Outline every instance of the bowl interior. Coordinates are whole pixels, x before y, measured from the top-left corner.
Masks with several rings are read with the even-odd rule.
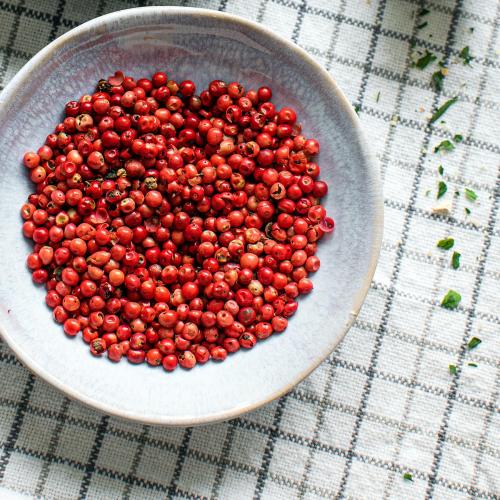
[[[355,317],[371,280],[380,244],[381,220],[380,190],[373,160],[367,152],[355,119],[344,98],[324,73],[301,52],[250,23],[206,11],[153,8],[126,11],[95,20],[65,35],[28,64],[0,97],[0,212],[3,218],[0,242],[2,277],[0,284],[0,328],[5,338],[24,363],[71,396],[111,413],[152,423],[193,424],[231,417],[260,405],[287,391],[331,352]],[[81,338],[71,339],[65,336],[60,325],[55,324],[44,302],[44,289],[33,285],[24,261],[32,245],[22,237],[19,208],[33,189],[20,162],[24,151],[36,149],[61,119],[65,102],[93,91],[96,82],[118,69],[139,79],[161,69],[177,80],[192,79],[200,90],[215,78],[242,82],[247,89],[269,84],[273,91],[273,100],[278,106],[286,104],[295,108],[306,135],[317,138],[322,145],[318,163],[331,190],[324,203],[336,222],[335,234],[320,243],[321,270],[313,277],[315,290],[302,300],[286,332],[259,343],[253,350],[230,356],[223,364],[211,363],[191,371],[177,370],[171,374],[145,366],[133,366],[124,361],[117,365],[91,356]]]

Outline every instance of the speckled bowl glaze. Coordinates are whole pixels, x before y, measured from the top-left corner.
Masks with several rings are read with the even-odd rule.
[[[71,397],[106,413],[152,424],[193,425],[228,419],[257,408],[284,394],[314,370],[337,346],[355,319],[367,292],[377,263],[383,226],[383,211],[378,169],[350,105],[330,76],[302,50],[259,25],[234,16],[201,9],[153,7],[121,11],[95,19],[63,35],[31,59],[0,95],[0,211],[2,218],[0,229],[0,329],[3,337],[19,358],[29,369]],[[117,68],[135,77],[150,76],[155,70],[164,69],[177,80],[193,79],[200,89],[217,77],[229,81],[240,80],[247,88],[268,85],[273,88],[273,100],[279,105],[289,104],[295,108],[306,135],[316,137],[321,143],[320,163],[323,179],[329,183],[330,192],[326,199],[327,211],[336,219],[336,231],[320,243],[321,270],[313,277],[315,290],[300,301],[299,308],[285,332],[260,343],[251,351],[236,353],[220,364],[212,362],[190,371],[179,369],[170,374],[144,365],[134,366],[124,361],[117,365],[91,355],[81,337],[68,338],[54,321],[44,301],[45,289],[33,285],[24,261],[32,245],[22,237],[19,210],[32,188],[20,161],[24,152],[38,148],[61,117],[65,102],[92,91],[100,78],[113,74]]]

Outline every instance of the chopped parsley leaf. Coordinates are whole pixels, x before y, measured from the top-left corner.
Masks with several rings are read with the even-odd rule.
[[[428,24],[427,20],[426,22],[423,23],[417,26],[417,29],[421,29],[425,28]]]
[[[457,292],[453,290],[449,290],[442,300],[441,302],[441,306],[447,309],[456,309],[458,306],[461,300],[461,295]]]
[[[354,105],[354,111],[357,112],[355,113],[359,115],[359,110],[360,112],[361,106],[359,104],[355,104],[357,105]]]
[[[465,190],[465,194],[466,198],[470,201],[476,201],[477,199],[477,195],[473,190],[466,188]]]
[[[456,375],[457,373],[457,369],[456,365],[450,364],[448,368],[449,368],[449,371],[451,375]]]
[[[474,57],[470,54],[470,50],[469,46],[466,46],[460,51],[459,56],[462,61],[464,65],[470,65],[470,63]]]
[[[431,194],[431,190],[427,190],[425,193],[426,198],[427,197]]]
[[[459,191],[455,191],[454,196],[457,197],[461,194],[460,193]]]
[[[474,31],[474,27],[470,27],[469,30],[472,34]]]
[[[482,342],[481,339],[480,339],[476,337],[472,337],[468,343],[467,346],[468,350],[471,350],[477,347]]]
[[[418,13],[419,16],[422,17],[430,13],[430,12],[431,11],[426,8],[422,8]]]
[[[380,97],[380,92],[379,90],[376,96],[376,101],[378,104]]]
[[[453,253],[451,262],[453,270],[454,269],[458,269],[460,265],[460,261],[461,255],[459,252],[454,251]]]
[[[413,63],[413,66],[418,68],[422,70],[426,68],[426,67],[437,59],[437,57],[426,49],[426,51],[424,55],[420,57],[417,61]]]
[[[470,215],[471,214],[471,210],[469,208],[465,207],[465,211],[467,215]]]
[[[468,366],[475,367],[475,368],[479,366],[475,363],[471,362],[470,363],[469,361]]]
[[[450,106],[457,102],[458,98],[456,95],[455,97],[447,101],[437,109],[430,119],[430,123],[434,123],[436,121],[447,111]]]
[[[439,240],[437,243],[437,247],[447,250],[452,248],[454,246],[454,242],[455,242],[453,238],[444,238],[446,239]]]
[[[460,134],[455,134],[453,138],[453,141],[456,143],[461,143],[463,140],[463,136]]]
[[[431,81],[431,82],[433,86],[436,91],[441,91],[443,88],[443,84],[444,76],[441,70],[438,70],[432,74]]]
[[[411,473],[407,472],[403,474],[403,478],[405,481],[409,481],[413,482],[413,475]]]
[[[448,152],[454,150],[455,148],[454,144],[450,141],[446,139],[447,140],[444,140],[435,147],[434,150],[435,153],[440,152]]]
[[[438,170],[439,175],[443,176],[442,175],[444,174],[444,169],[442,165],[439,165]]]
[[[447,185],[444,181],[440,181],[438,186],[438,190],[437,199],[440,199],[447,191]]]

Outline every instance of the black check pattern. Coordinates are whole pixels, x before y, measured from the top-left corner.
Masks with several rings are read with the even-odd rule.
[[[363,310],[348,336],[328,361],[288,395],[258,411],[230,422],[201,428],[169,429],[137,425],[94,412],[68,399],[26,371],[0,341],[0,499],[4,488],[45,499],[140,499],[144,498],[213,499],[402,499],[500,499],[500,335],[500,298],[499,153],[499,3],[495,0],[192,0],[159,2],[124,0],[0,0],[0,86],[4,86],[28,59],[51,40],[88,19],[116,10],[142,5],[165,4],[205,7],[235,13],[264,24],[303,47],[335,77],[358,111],[381,164],[384,183],[386,228],[379,266]],[[437,93],[428,85],[434,67],[421,71],[411,66],[416,51],[430,50],[450,68],[443,89]],[[439,164],[443,164],[452,208],[450,216],[433,214]],[[457,271],[450,269],[450,255],[435,248],[437,239],[453,235],[462,254],[462,265]],[[441,156],[432,153],[436,144],[460,132],[465,138],[452,154]],[[445,311],[438,304],[449,287],[460,291],[464,299],[455,311]],[[457,95],[458,102],[445,116],[446,123],[429,124],[429,116],[440,104]],[[471,68],[462,65],[458,58],[461,49],[468,44],[474,57]],[[465,186],[478,192],[479,201],[473,205],[462,196]],[[474,334],[484,341],[478,349],[469,353],[466,343]],[[449,375],[448,364],[457,365],[457,376]],[[413,482],[402,479],[406,472],[412,473]],[[418,14],[424,7],[430,11],[424,18]],[[473,211],[466,217],[465,206]]]

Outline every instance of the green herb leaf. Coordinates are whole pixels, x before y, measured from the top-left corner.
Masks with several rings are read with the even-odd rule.
[[[470,363],[469,361],[468,366],[476,368],[477,367],[479,366],[475,363],[471,362]]]
[[[360,112],[361,106],[359,104],[355,104],[357,105],[354,105],[354,111],[357,112],[355,113],[359,115],[359,110]]]
[[[453,238],[444,238],[446,239],[439,240],[437,243],[437,247],[447,250],[452,248],[453,247],[455,242]]]
[[[444,181],[440,181],[438,186],[438,190],[437,199],[440,199],[447,191],[447,185]]]
[[[455,134],[453,138],[453,140],[455,143],[459,143],[463,141],[463,136],[460,134]]]
[[[467,215],[470,215],[471,214],[471,210],[469,208],[465,207],[465,211]]]
[[[456,375],[457,373],[457,369],[456,365],[450,364],[448,368],[449,368],[449,371],[451,375]]]
[[[424,55],[420,57],[417,61],[413,63],[413,66],[418,68],[422,70],[426,68],[426,67],[437,59],[437,57],[426,49],[426,51]]]
[[[432,86],[433,86],[436,91],[441,91],[443,88],[444,75],[440,69],[432,74],[431,81]]]
[[[447,101],[437,109],[430,119],[430,123],[433,123],[439,119],[448,109],[451,106],[458,100],[457,96]]]
[[[474,31],[474,27],[469,27],[469,30],[472,34]]]
[[[477,199],[477,195],[473,190],[466,188],[465,190],[465,194],[466,198],[470,201],[476,201]]]
[[[460,262],[461,254],[458,252],[454,251],[453,253],[451,262],[453,269],[457,270],[460,266]]]
[[[442,142],[437,145],[434,149],[434,153],[441,152],[447,152],[451,151],[455,149],[455,147],[451,141],[447,140],[443,140]]]
[[[470,54],[470,50],[469,46],[466,46],[460,51],[459,56],[462,61],[464,65],[470,65],[470,63],[474,57]]]
[[[444,169],[442,165],[439,165],[438,170],[439,175],[441,175],[442,176],[444,172]]]
[[[378,104],[380,97],[380,92],[379,90],[376,96],[376,101]]]
[[[403,478],[405,481],[409,481],[413,482],[413,475],[411,473],[407,472],[403,474]]]
[[[428,8],[423,8],[418,12],[418,16],[422,17],[430,13],[430,10],[426,9]]]
[[[422,29],[428,25],[428,22],[427,21],[417,26],[417,29]]]
[[[441,302],[441,306],[447,309],[453,309],[457,308],[461,300],[461,295],[457,292],[453,290],[449,290],[442,300]]]
[[[467,348],[468,346],[468,350],[471,350],[475,348],[480,344],[482,343],[481,339],[480,339],[476,337],[472,337],[468,343]]]

